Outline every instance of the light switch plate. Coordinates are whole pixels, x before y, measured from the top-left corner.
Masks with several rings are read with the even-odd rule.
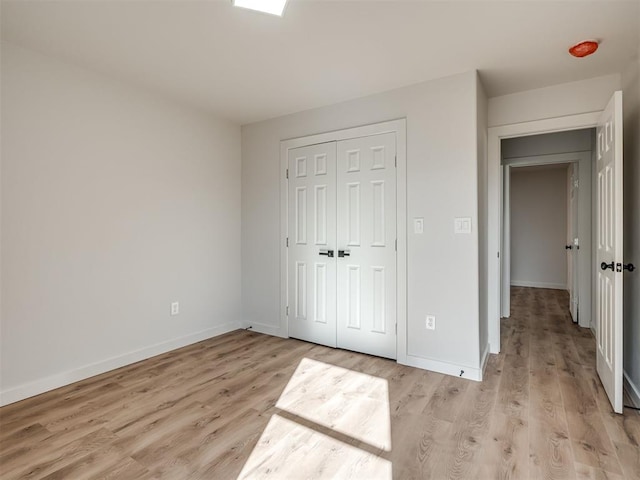
[[[415,217],[417,218],[414,218],[414,233],[417,234],[423,234],[424,230],[424,218],[419,217]]]
[[[470,234],[472,229],[471,228],[471,217],[456,217],[454,220],[454,233],[459,234]]]

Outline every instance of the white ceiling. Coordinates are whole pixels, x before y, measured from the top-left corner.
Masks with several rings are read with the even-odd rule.
[[[629,61],[638,55],[640,16],[639,0],[563,1],[529,0],[479,1],[387,1],[291,0],[282,18],[232,7],[230,0],[45,1],[1,0],[2,39],[18,44],[174,97],[212,111],[243,124],[337,102],[478,68],[489,97],[622,71]],[[575,59],[566,54],[569,46],[588,37],[603,40],[598,52],[590,58]]]

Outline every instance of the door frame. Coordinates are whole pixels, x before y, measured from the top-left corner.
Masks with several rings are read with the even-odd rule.
[[[591,212],[592,200],[592,151],[577,151],[568,153],[540,155],[505,159],[502,164],[504,172],[503,206],[504,212],[502,231],[502,252],[501,313],[501,317],[508,318],[510,314],[510,298],[511,278],[510,274],[511,260],[510,205],[511,200],[509,175],[514,168],[560,164],[577,164],[579,177],[578,202],[578,230],[577,235],[580,240],[580,247],[577,264],[578,271],[592,272],[592,260],[594,253],[592,246],[592,216]],[[592,275],[581,275],[578,280],[579,325],[586,328],[591,327],[592,318]]]
[[[503,202],[501,184],[501,143],[502,139],[591,128],[595,128],[602,111],[598,111],[492,127],[488,128],[488,232],[487,253],[488,263],[487,280],[488,284],[487,313],[489,332],[489,343],[490,353],[498,354],[501,350],[500,339],[501,287],[502,251],[502,206]]]
[[[289,235],[288,214],[288,151],[295,148],[330,142],[389,133],[396,133],[396,156],[397,160],[396,173],[396,229],[397,241],[396,264],[397,281],[396,294],[396,314],[397,330],[396,341],[397,363],[406,363],[407,358],[407,199],[406,176],[406,117],[384,122],[283,140],[280,143],[280,202],[281,206],[280,215],[281,232],[280,237],[280,330],[286,338],[289,330],[287,309],[289,304],[288,295],[288,258],[287,239]]]

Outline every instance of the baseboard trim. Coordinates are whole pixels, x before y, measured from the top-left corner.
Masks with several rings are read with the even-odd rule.
[[[409,355],[406,356],[406,361],[400,362],[398,359],[398,363],[405,365],[432,371],[453,376],[476,381],[482,381],[482,370],[479,368],[470,367],[465,365],[454,364],[426,358]]]
[[[116,369],[180,348],[214,337],[242,328],[240,322],[230,322],[212,328],[160,343],[101,361],[20,385],[0,392],[0,407],[31,397]]]
[[[640,408],[640,388],[632,382],[632,381],[626,371],[623,373],[624,381],[624,388],[631,400],[634,407]]]
[[[288,338],[288,334],[280,327],[276,327],[257,323],[247,323],[245,328],[260,333],[275,336],[282,338]]]
[[[523,287],[540,288],[550,289],[567,290],[567,285],[565,284],[554,283],[538,282],[523,281],[517,280],[511,280],[511,286]]]
[[[480,380],[482,380],[484,376],[484,374],[488,360],[490,351],[490,347],[488,343],[487,343],[482,354],[480,366],[481,372],[481,376]]]

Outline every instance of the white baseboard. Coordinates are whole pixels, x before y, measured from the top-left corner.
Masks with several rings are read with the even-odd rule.
[[[0,407],[12,403],[82,380],[143,360],[226,333],[239,329],[241,326],[239,322],[231,322],[225,324],[147,347],[71,370],[52,375],[41,379],[23,384],[0,392]]]
[[[488,360],[490,351],[490,347],[488,343],[484,346],[484,350],[481,357],[481,361],[480,366],[481,376],[480,380],[482,380],[484,375],[484,373]]]
[[[634,407],[640,408],[640,386],[634,384],[631,380],[628,374],[625,371],[623,375],[624,377],[624,387],[632,402]]]
[[[409,355],[404,355],[398,354],[397,362],[400,364],[432,371],[477,381],[482,381],[482,369],[444,362],[426,358]],[[251,326],[251,330],[256,332],[284,338],[289,338],[287,333],[281,327],[277,327],[256,323],[246,323],[245,328]],[[483,363],[485,363],[489,352],[489,345],[487,345],[483,354]],[[460,374],[461,370],[465,373]]]
[[[397,362],[405,365],[428,370],[440,373],[463,378],[478,381],[482,381],[482,370],[479,368],[475,368],[463,365],[454,364],[426,358],[408,355],[406,357],[406,362]]]
[[[282,327],[276,327],[253,322],[254,323],[246,323],[245,329],[251,327],[250,330],[260,333],[279,337],[284,338],[289,338],[287,332],[283,331]]]
[[[526,287],[539,288],[552,289],[567,290],[568,288],[566,284],[554,283],[540,282],[536,282],[521,280],[511,280],[511,286]]]

